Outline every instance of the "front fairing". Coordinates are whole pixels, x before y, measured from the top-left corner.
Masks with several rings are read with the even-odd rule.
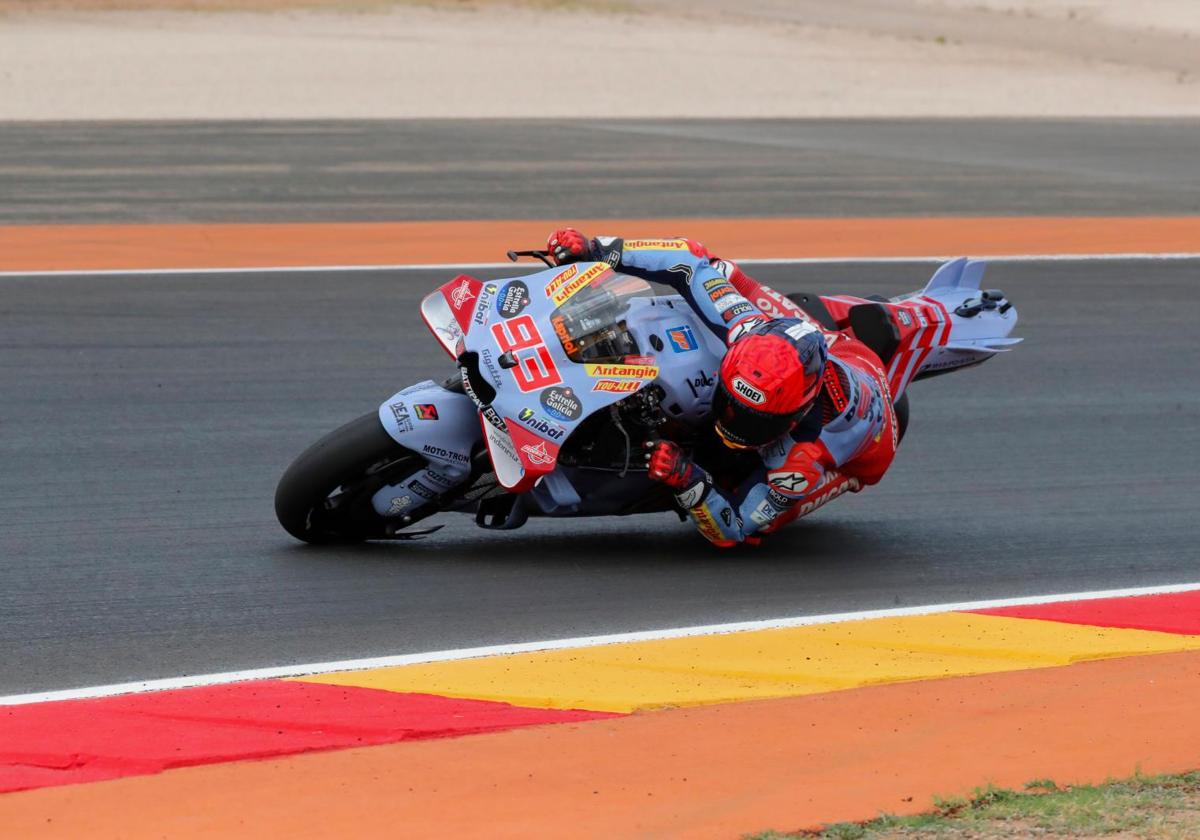
[[[523,492],[555,469],[559,450],[568,437],[588,416],[640,390],[660,374],[655,360],[641,348],[639,354],[615,360],[573,362],[564,346],[571,339],[557,334],[550,318],[576,296],[598,292],[608,284],[628,288],[632,279],[615,273],[607,264],[596,262],[549,269],[519,278],[485,283],[462,274],[426,298],[422,305],[422,315],[445,349],[457,357],[464,371],[464,388],[479,404],[483,432],[500,485],[513,492]]]

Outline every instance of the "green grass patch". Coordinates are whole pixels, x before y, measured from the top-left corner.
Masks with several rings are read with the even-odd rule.
[[[915,816],[885,815],[865,823],[837,823],[816,831],[789,834],[772,831],[748,836],[748,840],[907,840],[936,837],[940,840],[1051,837],[1100,838],[1111,835],[1159,840],[1193,840],[1200,837],[1200,771],[1176,775],[1146,776],[1139,774],[1130,779],[1062,788],[1050,779],[1035,779],[1025,783],[1023,792],[990,786],[976,789],[970,797],[935,798],[930,812]]]

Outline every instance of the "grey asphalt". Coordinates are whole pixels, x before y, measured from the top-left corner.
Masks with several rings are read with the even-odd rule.
[[[987,284],[1004,289],[1019,306],[1024,346],[979,368],[913,385],[911,427],[892,471],[880,486],[833,504],[752,551],[718,552],[669,515],[620,520],[534,521],[519,531],[496,536],[452,515],[445,530],[424,543],[314,549],[293,542],[273,520],[273,484],[290,459],[323,432],[374,407],[400,386],[450,370],[415,313],[415,302],[449,271],[0,278],[0,694],[270,665],[772,617],[1196,580],[1200,414],[1193,307],[1200,261],[1003,263],[992,266]],[[755,267],[762,279],[785,290],[897,293],[921,286],[932,265],[876,264]]]
[[[1200,212],[1200,119],[1010,120],[488,120],[100,123],[0,123],[0,224],[83,222],[206,222],[528,218],[566,219],[725,216],[833,216],[986,214],[1190,214]]]

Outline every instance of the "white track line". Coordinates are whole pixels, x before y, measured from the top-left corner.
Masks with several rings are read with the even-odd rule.
[[[799,627],[811,625],[1040,604],[1177,593],[1200,590],[1200,582],[1147,587],[998,599],[709,625],[510,644],[329,662],[301,664],[141,681],[45,692],[0,696],[0,706],[95,698],[124,694],[218,685],[251,680],[285,678],[342,671],[348,671],[534,652],[752,631]]]
[[[214,274],[253,274],[402,271],[411,270],[473,270],[521,267],[526,268],[538,267],[535,263],[486,262],[480,263],[343,265],[196,268],[18,271],[0,271],[0,278],[83,276],[207,275]],[[996,262],[1142,261],[1200,260],[1200,252],[1156,253],[1131,252],[1118,254],[1036,254],[977,256],[972,258]],[[919,263],[942,262],[955,258],[960,255],[930,256],[859,257],[767,258],[735,259],[741,265],[806,265],[876,263]]]

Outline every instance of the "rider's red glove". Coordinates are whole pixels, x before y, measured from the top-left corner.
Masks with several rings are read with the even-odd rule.
[[[696,482],[697,469],[690,461],[680,447],[672,441],[660,440],[655,442],[647,442],[647,466],[649,477],[675,489],[683,489]]]
[[[583,234],[574,228],[566,227],[555,231],[548,239],[547,249],[557,264],[562,265],[587,259],[591,257],[591,243]]]

